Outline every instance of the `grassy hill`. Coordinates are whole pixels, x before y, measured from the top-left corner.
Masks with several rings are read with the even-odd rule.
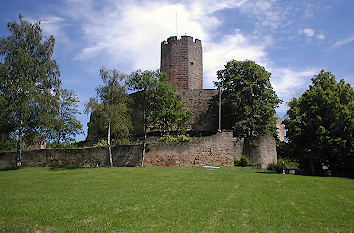
[[[100,168],[80,169],[30,168],[0,172],[0,232],[167,232],[354,232],[354,180],[345,178],[327,177],[313,177],[260,173],[248,168],[223,167],[219,170],[205,170],[201,168],[158,167],[154,168]]]

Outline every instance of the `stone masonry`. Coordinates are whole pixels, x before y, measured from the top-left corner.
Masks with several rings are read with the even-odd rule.
[[[84,167],[109,166],[109,160],[108,149],[105,147],[89,147],[91,148],[67,149],[47,149],[27,151],[23,151],[21,160],[22,166],[31,167],[74,167],[72,168]],[[112,148],[113,165],[118,167],[121,166],[140,166],[141,164],[143,145],[119,145]],[[0,170],[4,169],[17,168],[16,164],[17,152],[2,152],[0,155]]]
[[[244,141],[243,151],[243,155],[244,155],[250,158],[251,162],[260,164],[262,168],[267,168],[267,166],[271,163],[275,163],[277,162],[277,158],[276,143],[274,138],[273,137],[261,136],[257,136],[255,137],[245,138]]]
[[[214,135],[200,138],[200,140],[196,142],[174,143],[159,143],[161,142],[153,143],[148,145],[148,151],[145,155],[144,164],[146,166],[191,166],[212,165],[233,166],[234,162],[235,148],[235,141],[231,132],[222,132]]]
[[[182,36],[180,40],[175,36],[169,38],[161,43],[161,64],[160,69],[162,72],[166,72],[169,78],[169,82],[178,89],[203,89],[203,73],[202,52],[202,48],[201,41],[197,39],[193,42],[193,37],[187,36]]]
[[[192,131],[198,132],[215,133],[218,128],[218,115],[216,110],[215,112],[215,107],[212,102],[213,98],[217,95],[218,91],[214,89],[178,89],[177,92],[185,103],[185,108],[193,111],[193,120]]]

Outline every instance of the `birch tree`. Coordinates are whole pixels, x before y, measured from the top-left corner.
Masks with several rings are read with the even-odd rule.
[[[59,68],[56,62],[52,57],[54,50],[55,40],[53,36],[46,37],[42,35],[42,30],[40,27],[40,22],[30,23],[24,20],[21,14],[19,16],[19,22],[14,21],[7,24],[10,34],[8,37],[0,39],[0,100],[2,103],[2,121],[7,122],[7,125],[12,127],[11,131],[17,135],[19,155],[17,159],[20,163],[24,136],[32,134],[43,135],[47,134],[53,125],[51,119],[55,117],[60,83],[59,77],[60,75]]]
[[[91,98],[87,104],[85,111],[88,113],[94,114],[96,126],[92,125],[92,127],[99,127],[107,131],[107,141],[109,153],[110,166],[113,166],[112,151],[112,133],[118,141],[128,137],[129,137],[131,128],[131,120],[129,110],[126,104],[130,101],[124,85],[124,80],[126,79],[126,75],[116,70],[111,70],[101,69],[100,74],[103,84],[96,88],[97,96],[96,98]]]

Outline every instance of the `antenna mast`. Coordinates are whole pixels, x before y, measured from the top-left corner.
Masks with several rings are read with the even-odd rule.
[[[178,39],[178,14],[176,11],[176,35]]]

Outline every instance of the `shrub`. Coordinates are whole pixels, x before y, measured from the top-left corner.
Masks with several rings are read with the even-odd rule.
[[[75,142],[71,143],[67,142],[69,143],[62,143],[52,142],[48,142],[46,143],[46,147],[47,149],[51,148],[66,149],[74,149],[78,148],[78,147]],[[32,147],[28,147],[29,151],[31,148]]]
[[[245,156],[241,156],[239,160],[235,158],[234,163],[235,166],[239,166],[243,167],[247,166],[251,166],[253,165],[249,158]]]
[[[108,144],[107,140],[103,139],[100,140],[100,141],[93,145],[93,147],[107,147],[108,145]]]
[[[176,143],[183,142],[191,142],[192,140],[192,139],[188,134],[186,135],[181,135],[173,136],[168,134],[166,135],[165,135],[158,140],[161,142],[178,142]]]
[[[278,173],[282,173],[284,169],[284,172],[286,168],[285,164],[282,164],[284,163],[278,161],[277,163],[272,163],[268,165],[267,170],[269,171],[273,171]]]
[[[278,163],[272,163],[268,165],[267,170],[269,171],[273,171],[278,173],[282,173],[284,169],[285,172],[286,170],[286,168],[289,167],[294,167],[298,168],[299,164],[296,162],[289,159],[284,159],[280,158],[277,162]]]

